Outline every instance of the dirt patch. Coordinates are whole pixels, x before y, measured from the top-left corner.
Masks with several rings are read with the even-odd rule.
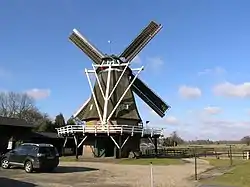
[[[15,170],[13,173],[10,169],[6,171],[0,170],[0,174],[5,171],[5,176],[21,181],[28,182],[43,187],[85,187],[89,186],[94,187],[145,187],[150,185],[150,166],[144,165],[123,165],[108,163],[75,162],[61,162],[59,168],[55,172],[51,173],[39,173],[27,174],[22,170]],[[157,187],[193,187],[197,185],[193,180],[190,180],[190,176],[192,176],[194,172],[194,166],[191,162],[187,164],[180,165],[158,166],[153,166],[154,186]],[[198,172],[203,172],[211,166],[203,164],[198,167]]]

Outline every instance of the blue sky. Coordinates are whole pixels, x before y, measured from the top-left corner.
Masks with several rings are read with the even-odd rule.
[[[201,138],[222,139],[237,139],[250,133],[249,105],[250,89],[250,75],[248,71],[250,34],[250,14],[249,10],[250,2],[246,0],[237,1],[227,0],[212,0],[206,1],[192,0],[188,1],[174,0],[144,1],[140,0],[114,1],[116,0],[99,1],[95,0],[86,2],[78,0],[72,1],[61,0],[49,1],[0,1],[0,90],[26,92],[36,98],[37,105],[41,110],[54,116],[61,112],[67,117],[71,116],[89,96],[90,92],[83,70],[91,66],[91,61],[67,39],[73,28],[76,28],[103,52],[109,53],[110,47],[107,40],[112,40],[111,53],[119,54],[151,19],[163,24],[162,30],[139,55],[133,66],[146,66],[140,77],[172,107],[167,114],[162,120],[138,99],[138,106],[144,120],[150,120],[151,125],[165,127],[167,135],[174,130],[187,139]]]

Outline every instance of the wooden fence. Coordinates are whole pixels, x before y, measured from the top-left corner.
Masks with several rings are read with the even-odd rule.
[[[198,157],[206,157],[223,158],[230,158],[232,154],[232,158],[243,159],[249,159],[250,155],[250,150],[232,150],[230,155],[230,150],[220,150],[218,151],[214,148],[199,148],[195,150],[191,148],[165,148],[161,149],[158,149],[157,156],[160,157],[179,158],[187,158],[194,157],[195,153]],[[143,149],[145,150],[141,150],[143,158],[144,157],[148,157],[155,156],[156,154],[154,149]]]

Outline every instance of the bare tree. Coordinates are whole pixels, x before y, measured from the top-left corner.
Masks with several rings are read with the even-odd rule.
[[[17,93],[11,92],[2,92],[4,93],[0,93],[0,115],[6,117],[12,117],[19,118],[23,118],[23,114],[24,116],[26,112],[35,108],[34,104],[34,100],[31,98],[26,94]]]
[[[48,116],[47,115],[40,112],[35,105],[35,103],[33,99],[26,94],[24,93],[7,92],[3,92],[1,93],[0,94],[0,116],[15,118],[23,119],[27,121],[36,125],[40,125],[40,124],[44,123],[44,121],[48,120]]]

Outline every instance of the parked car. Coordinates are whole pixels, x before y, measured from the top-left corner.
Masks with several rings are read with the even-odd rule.
[[[59,162],[59,155],[57,149],[53,145],[49,144],[39,144],[29,143],[25,143],[23,144],[22,144],[18,147],[6,153],[1,156],[1,166],[3,169],[7,169],[11,167],[12,166],[19,166],[23,167],[26,172],[30,173],[35,170],[46,171],[52,171],[58,166]]]

